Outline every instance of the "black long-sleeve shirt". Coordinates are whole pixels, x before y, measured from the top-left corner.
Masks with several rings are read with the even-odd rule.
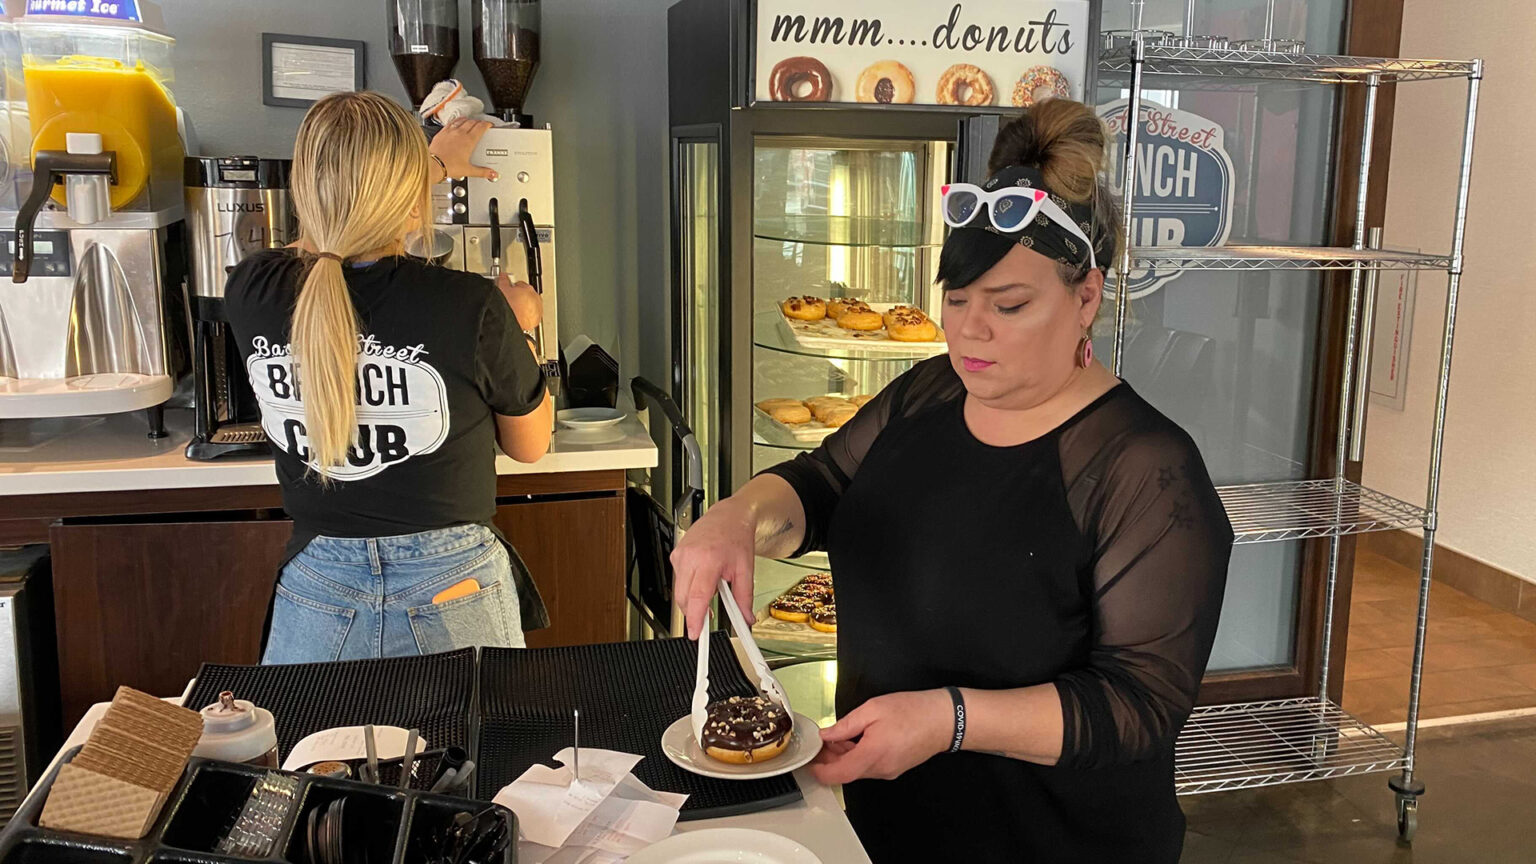
[[[1002,690],[1053,682],[1060,697],[1065,729],[1060,760],[1054,767],[975,752],[939,755],[894,781],[859,781],[844,790],[849,815],[875,862],[902,861],[928,843],[948,861],[1175,862],[1182,844],[1184,821],[1173,793],[1173,744],[1194,703],[1217,627],[1232,539],[1229,523],[1193,441],[1122,382],[1045,436],[1014,447],[993,447],[977,440],[964,424],[964,386],[942,355],[905,373],[819,448],[768,470],[790,482],[808,518],[803,552],[827,548],[839,592],[838,709],[842,715],[878,694],[952,686]]]

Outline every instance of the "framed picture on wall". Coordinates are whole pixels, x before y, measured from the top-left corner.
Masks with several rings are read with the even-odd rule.
[[[330,93],[359,91],[366,88],[366,45],[363,41],[283,34],[263,33],[263,103],[272,106],[306,108]]]

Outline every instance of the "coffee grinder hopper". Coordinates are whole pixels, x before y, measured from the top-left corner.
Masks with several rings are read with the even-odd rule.
[[[483,77],[496,116],[525,128],[531,127],[533,121],[524,111],[525,101],[540,61],[540,0],[473,0],[473,58]]]

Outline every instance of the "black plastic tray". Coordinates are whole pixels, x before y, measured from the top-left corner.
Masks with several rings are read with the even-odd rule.
[[[531,650],[486,648],[480,659],[479,794],[488,798],[536,762],[549,764],[551,755],[572,744],[572,709],[581,709],[581,745],[643,755],[633,774],[652,789],[690,795],[678,817],[684,821],[735,816],[794,803],[803,797],[792,774],[757,780],[723,780],[693,774],[672,763],[663,752],[660,739],[667,727],[690,711],[696,668],[697,642],[679,638]],[[712,699],[756,694],[727,638],[717,637],[710,644],[710,695]]]
[[[310,864],[303,845],[303,827],[310,810],[346,796],[348,813],[366,812],[366,822],[381,829],[367,840],[363,855],[351,859],[368,864],[427,864],[426,853],[416,844],[447,824],[459,812],[477,812],[490,805],[509,822],[510,836],[516,838],[516,816],[506,808],[447,796],[277,771],[300,779],[299,791],[285,818],[272,854],[265,858],[231,858],[212,851],[240,813],[253,787],[269,769],[193,758],[150,832],[140,840],[121,840],[40,828],[37,823],[57,772],[57,767],[40,783],[0,835],[0,864],[143,864],[150,861],[171,864],[228,864],[235,861],[265,861],[274,864]],[[510,842],[502,864],[516,864],[516,841]],[[61,763],[72,759],[78,748],[67,754]]]

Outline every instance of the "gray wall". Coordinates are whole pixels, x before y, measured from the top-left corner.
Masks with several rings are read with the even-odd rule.
[[[544,0],[541,63],[526,107],[538,123],[552,123],[556,143],[557,217],[561,240],[558,255],[562,342],[586,332],[620,359],[623,375],[644,374],[666,387],[668,362],[666,295],[668,157],[667,152],[666,9],[672,0]],[[261,101],[261,33],[272,32],[362,40],[368,44],[367,85],[404,101],[405,95],[388,57],[388,0],[266,0],[237,4],[228,0],[161,0],[169,30],[178,38],[175,97],[195,126],[204,153],[290,156],[302,109],[265,107]],[[484,98],[480,74],[469,57],[470,9],[466,0],[460,13],[465,43],[457,76]]]

